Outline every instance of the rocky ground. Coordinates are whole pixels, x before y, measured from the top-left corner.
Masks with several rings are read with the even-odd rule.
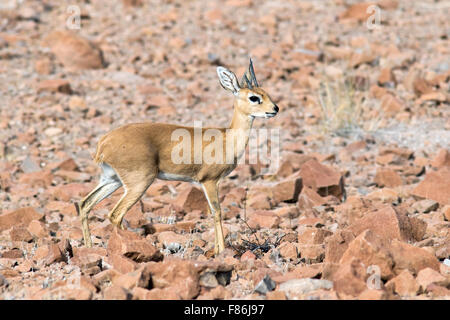
[[[367,3],[343,0],[317,1],[244,1],[63,0],[4,0],[0,5],[0,294],[0,299],[450,299],[450,114],[449,101],[450,73],[449,6],[447,1],[406,1],[384,0]],[[273,175],[261,175],[262,164],[241,164],[220,186],[227,249],[218,258],[213,256],[213,220],[207,215],[206,202],[200,189],[186,183],[156,181],[126,216],[128,230],[120,231],[111,226],[107,214],[121,195],[121,190],[97,206],[89,216],[94,248],[83,248],[81,227],[74,205],[97,184],[99,171],[91,158],[100,137],[111,129],[130,122],[153,121],[192,125],[195,120],[210,126],[227,126],[232,114],[232,96],[219,86],[215,66],[225,65],[241,77],[251,55],[259,81],[281,108],[275,119],[255,121],[255,128],[280,128],[280,166]]]

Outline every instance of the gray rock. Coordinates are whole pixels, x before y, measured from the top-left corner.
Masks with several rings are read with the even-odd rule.
[[[255,287],[254,291],[262,294],[266,294],[267,292],[275,290],[276,284],[267,274]]]
[[[214,288],[218,286],[219,284],[217,280],[216,276],[214,272],[205,272],[200,276],[199,283],[201,286],[209,288]]]
[[[28,156],[22,161],[21,168],[24,173],[29,173],[36,172],[41,170],[40,166],[33,160]]]

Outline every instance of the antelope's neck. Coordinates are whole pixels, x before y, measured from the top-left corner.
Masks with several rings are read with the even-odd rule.
[[[243,154],[248,143],[253,123],[254,118],[242,113],[238,109],[236,105],[234,107],[234,112],[232,120],[229,128],[234,138],[234,155],[235,159],[239,159]]]

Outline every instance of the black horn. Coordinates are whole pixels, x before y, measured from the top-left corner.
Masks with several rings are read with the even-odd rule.
[[[258,82],[257,82],[253,66],[252,59],[250,58],[249,68],[249,72],[251,77],[251,81],[252,85],[256,86],[254,87],[259,87]]]
[[[246,88],[252,89],[252,85],[248,78],[246,73],[244,73],[244,74],[241,81],[241,87],[248,87]]]

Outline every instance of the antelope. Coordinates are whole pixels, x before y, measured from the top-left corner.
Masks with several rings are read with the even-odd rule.
[[[225,246],[221,220],[221,210],[219,202],[218,187],[221,180],[225,177],[237,166],[237,162],[244,152],[247,145],[254,118],[258,117],[267,118],[273,117],[278,113],[279,109],[269,96],[258,84],[251,59],[248,68],[244,74],[240,84],[233,72],[221,66],[217,67],[217,73],[221,86],[234,94],[234,113],[229,128],[211,128],[223,134],[223,146],[227,145],[227,138],[237,144],[230,154],[227,149],[227,162],[222,156],[218,155],[221,160],[214,163],[206,163],[206,161],[191,161],[197,157],[203,157],[195,147],[195,141],[191,144],[190,161],[181,162],[173,160],[173,150],[176,144],[171,137],[176,131],[183,130],[193,137],[196,130],[201,130],[202,134],[206,132],[208,128],[187,127],[178,125],[161,123],[140,123],[128,124],[113,130],[102,137],[98,143],[94,160],[101,167],[101,174],[99,183],[88,195],[75,205],[81,219],[84,242],[85,246],[91,247],[92,243],[88,223],[88,214],[95,205],[123,186],[125,192],[107,216],[115,227],[123,229],[122,221],[126,213],[142,196],[156,178],[163,180],[192,182],[201,186],[204,192],[208,205],[208,210],[214,217],[215,241],[213,254],[217,255],[224,250]],[[225,135],[226,130],[236,130],[241,133],[232,137]],[[205,147],[209,144],[202,140],[201,147]]]

